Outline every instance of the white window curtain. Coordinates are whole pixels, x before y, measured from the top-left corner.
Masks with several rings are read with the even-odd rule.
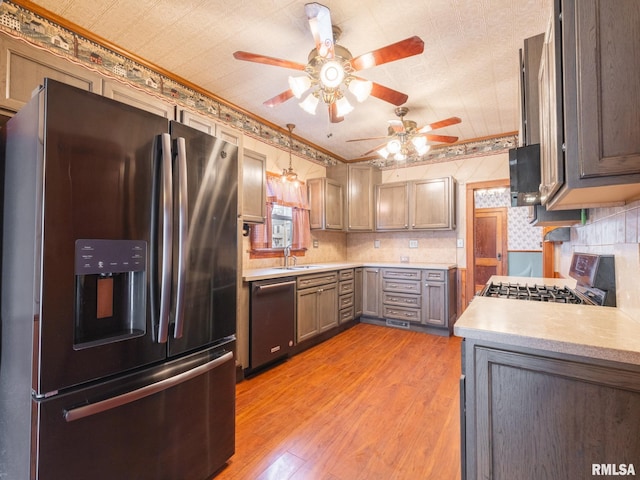
[[[301,182],[296,183],[288,182],[282,182],[280,175],[267,172],[266,220],[264,224],[257,224],[252,227],[250,238],[252,251],[256,251],[272,249],[272,213],[274,204],[292,207],[293,230],[292,245],[292,250],[305,250],[309,247],[311,239],[309,217],[309,209],[305,184]]]

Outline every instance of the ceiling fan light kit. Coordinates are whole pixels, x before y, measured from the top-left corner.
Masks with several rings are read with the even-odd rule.
[[[375,152],[384,159],[391,159],[397,162],[410,161],[417,161],[430,150],[432,146],[427,142],[455,143],[459,138],[453,136],[428,134],[431,130],[461,123],[461,118],[453,117],[426,125],[419,128],[416,122],[411,120],[405,120],[404,117],[410,110],[405,106],[395,108],[395,113],[400,120],[389,120],[387,137],[377,137],[357,139],[348,141],[362,141],[378,139],[385,139],[384,143],[363,154],[363,158],[354,161],[363,161],[372,159],[366,156]]]
[[[316,46],[309,54],[306,65],[291,61],[240,51],[233,53],[236,59],[304,71],[306,75],[288,78],[289,89],[264,102],[265,106],[274,107],[294,97],[300,99],[309,92],[299,105],[308,113],[315,114],[320,100],[328,106],[330,120],[333,124],[342,121],[344,116],[352,111],[353,107],[345,95],[347,91],[359,102],[365,101],[370,95],[398,106],[408,101],[407,95],[354,75],[358,71],[423,53],[424,43],[419,37],[415,36],[359,56],[354,58],[349,50],[335,43],[341,33],[340,29],[332,24],[329,8],[317,3],[307,3],[304,8]]]

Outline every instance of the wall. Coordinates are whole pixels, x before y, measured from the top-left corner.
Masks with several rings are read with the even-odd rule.
[[[585,225],[571,227],[571,241],[563,243],[556,253],[556,270],[563,276],[568,277],[572,254],[578,252],[615,255],[616,282],[617,294],[617,306],[626,313],[636,318],[640,318],[640,251],[639,238],[640,200],[624,206],[589,210],[589,218]]]

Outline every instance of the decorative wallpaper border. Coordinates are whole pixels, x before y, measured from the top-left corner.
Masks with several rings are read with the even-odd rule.
[[[188,108],[278,148],[285,150],[290,148],[288,134],[264,124],[227,103],[208,97],[103,46],[63,27],[23,7],[6,0],[0,0],[0,31],[61,57],[159,97],[168,102]],[[397,166],[394,161],[374,160],[369,162],[382,169],[404,167],[448,161],[455,159],[500,152],[517,145],[517,136],[509,136],[434,148],[422,158]],[[292,148],[296,155],[323,166],[337,165],[339,160],[303,142],[293,139]]]

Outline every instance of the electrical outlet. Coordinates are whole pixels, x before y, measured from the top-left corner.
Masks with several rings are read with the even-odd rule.
[[[380,248],[380,240],[374,240],[374,248]]]
[[[460,238],[458,238],[457,241],[457,248],[464,248],[464,239]]]
[[[418,248],[418,241],[416,240],[409,240],[409,248]]]
[[[407,256],[401,256],[400,259],[401,263],[409,263],[409,257]]]
[[[319,243],[318,239],[313,239],[313,246],[314,248],[318,248],[319,247]]]

